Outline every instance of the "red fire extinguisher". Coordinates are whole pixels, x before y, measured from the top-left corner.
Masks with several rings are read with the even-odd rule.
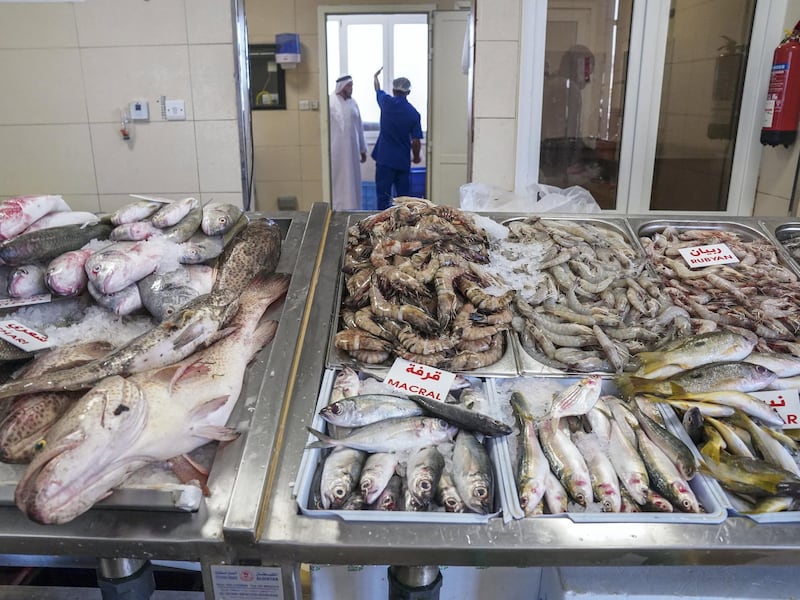
[[[764,119],[760,139],[761,143],[773,146],[783,144],[786,148],[795,141],[800,113],[800,20],[793,30],[774,51],[770,80],[764,112]]]

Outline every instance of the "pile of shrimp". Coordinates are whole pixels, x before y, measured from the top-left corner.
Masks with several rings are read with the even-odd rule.
[[[779,260],[776,247],[766,239],[746,239],[737,232],[697,228],[682,230],[668,227],[651,237],[640,237],[648,258],[662,278],[665,290],[676,304],[691,314],[694,333],[725,329],[751,337],[757,336],[757,349],[762,352],[788,352],[800,356],[800,345],[797,338],[800,331],[800,284],[794,272]],[[679,248],[710,245],[724,242],[738,259],[738,263],[717,265],[690,269],[680,255]]]
[[[515,292],[488,275],[483,267],[489,260],[487,235],[467,213],[418,198],[396,198],[394,206],[361,220],[349,228],[343,264],[344,282],[340,328],[335,337],[335,346],[360,363],[381,364],[396,356],[410,361],[452,371],[467,371],[491,365],[501,359],[505,350],[505,333],[512,320],[511,303]]]
[[[496,249],[492,249],[493,263],[513,273],[492,272],[507,281],[519,277],[530,278],[531,284],[515,285],[517,294],[513,304],[516,314],[513,324],[524,350],[538,362],[562,371],[587,372],[618,372],[635,368],[634,354],[651,349],[673,338],[690,332],[689,313],[676,307],[657,285],[657,277],[645,267],[645,257],[615,227],[572,220],[529,217],[508,223],[509,237]]]

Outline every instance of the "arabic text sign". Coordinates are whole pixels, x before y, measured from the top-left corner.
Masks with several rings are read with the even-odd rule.
[[[683,248],[678,249],[688,266],[692,268],[723,264],[730,264],[739,262],[739,260],[725,243],[716,244]]]
[[[38,332],[14,320],[4,320],[0,322],[0,338],[26,351],[35,351],[48,348],[53,344],[48,339],[47,335]]]
[[[51,294],[47,293],[48,294],[41,294],[25,298],[0,298],[0,309],[7,308],[50,302],[51,300]]]
[[[444,401],[455,378],[455,374],[450,372],[425,365],[411,362],[401,358],[396,358],[384,382],[392,387],[400,393],[419,395],[437,400]]]
[[[750,392],[751,395],[760,399],[772,407],[780,416],[784,421],[786,429],[796,429],[800,428],[800,397],[797,389],[786,389],[782,390],[778,390],[754,392]]]

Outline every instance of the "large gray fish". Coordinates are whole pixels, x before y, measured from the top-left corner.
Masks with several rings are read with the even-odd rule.
[[[266,219],[259,219],[251,222],[235,236],[219,258],[218,275],[213,288],[230,290],[238,294],[245,288],[255,275],[261,272],[269,274],[275,271],[281,255],[281,233],[279,227],[274,221]]]
[[[224,234],[242,217],[243,213],[241,208],[229,203],[210,203],[204,207],[201,228],[202,232],[209,236],[215,236]]]
[[[127,242],[118,242],[91,255],[85,265],[85,269],[89,280],[102,294],[109,294],[120,290],[138,281],[157,270],[169,248],[166,242],[155,238],[131,244]]]
[[[154,273],[143,278],[137,283],[143,305],[153,316],[162,321],[171,316],[196,297],[211,292],[216,274],[216,269],[206,265],[184,265],[179,268],[165,273]]]
[[[119,225],[147,219],[160,209],[165,203],[172,203],[168,199],[154,200],[143,199],[128,204],[110,214],[110,220],[112,224]]]
[[[762,390],[772,383],[776,378],[776,374],[765,367],[745,362],[718,362],[704,365],[676,374],[664,379],[653,380],[627,375],[617,377],[616,382],[624,396],[631,398],[638,393],[647,393],[668,396],[676,394],[676,385],[682,392],[693,393],[702,393],[720,390],[732,390],[747,392]]]
[[[189,211],[180,221],[173,225],[162,230],[163,232],[162,239],[176,243],[181,243],[189,240],[196,231],[198,231],[202,217],[202,209],[199,205]]]
[[[327,405],[319,411],[320,416],[329,423],[342,427],[358,427],[377,422],[388,418],[418,416],[423,414],[422,408],[416,403],[404,397],[382,394],[366,394],[348,397]]]
[[[459,494],[467,507],[474,512],[487,514],[493,510],[494,496],[494,475],[490,459],[485,448],[472,433],[461,429],[456,437],[453,452],[453,467],[452,474],[454,483]]]
[[[222,289],[195,299],[174,316],[102,358],[82,366],[59,371],[39,377],[16,380],[0,386],[0,399],[26,393],[55,390],[75,390],[88,388],[101,379],[113,375],[127,375],[172,364],[190,355],[202,346],[206,346],[230,333],[231,329],[223,329],[239,307],[239,295],[233,295]],[[268,294],[272,301],[282,297],[288,288],[289,275],[275,274],[261,284],[269,288]]]
[[[423,417],[405,417],[388,419],[362,427],[354,431],[349,435],[340,439],[334,439],[309,427],[306,428],[320,440],[307,445],[310,448],[324,448],[341,446],[364,450],[370,452],[400,452],[451,441],[458,429],[442,419]]]
[[[88,277],[85,271],[85,263],[94,252],[86,247],[62,254],[51,261],[48,265],[45,275],[45,283],[52,293],[62,296],[77,296],[85,291],[88,281]]]
[[[460,428],[481,433],[488,436],[498,436],[507,435],[512,432],[512,428],[504,423],[487,415],[468,409],[456,404],[450,404],[418,395],[408,395],[409,399],[421,406],[427,413],[444,419]]]
[[[15,266],[40,262],[46,262],[66,252],[79,249],[92,240],[104,240],[108,238],[113,228],[110,224],[103,222],[96,222],[83,225],[71,225],[49,228],[29,233],[24,233],[3,243],[0,247],[0,260],[9,265]]]
[[[158,228],[164,229],[174,226],[187,216],[192,210],[199,207],[199,202],[196,198],[190,197],[162,206],[150,219],[151,223]]]
[[[241,307],[232,321],[233,333],[193,356],[170,366],[150,370],[127,377],[114,376],[106,378],[80,399],[49,431],[39,451],[19,482],[15,495],[16,505],[33,520],[42,523],[65,523],[89,509],[94,503],[107,496],[133,472],[146,464],[188,453],[212,440],[234,440],[239,433],[225,426],[240,395],[248,362],[274,337],[278,324],[274,321],[259,323],[263,314],[276,298],[273,280],[256,279],[242,296]]]

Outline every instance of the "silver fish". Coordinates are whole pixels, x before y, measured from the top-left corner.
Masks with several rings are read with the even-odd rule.
[[[233,333],[195,355],[168,367],[154,369],[125,378],[116,376],[106,378],[80,399],[53,427],[44,439],[43,448],[34,458],[16,488],[15,500],[18,507],[34,521],[42,523],[64,523],[81,514],[123,482],[129,474],[146,464],[188,453],[211,440],[231,440],[239,436],[237,432],[225,426],[241,392],[246,367],[258,351],[274,337],[278,324],[274,321],[260,322],[263,314],[275,298],[270,289],[271,283],[258,279],[242,296],[240,308],[232,321]]]
[[[329,423],[342,427],[358,427],[377,422],[389,418],[419,416],[423,414],[423,410],[414,402],[406,398],[397,396],[381,394],[368,394],[366,395],[352,396],[327,405],[319,411],[320,416]]]
[[[169,254],[170,247],[168,242],[155,238],[138,242],[132,245],[123,242],[112,245],[90,256],[86,263],[85,268],[89,280],[102,294],[109,294],[120,290],[136,282],[155,271],[161,263],[164,255]]]
[[[610,460],[603,450],[603,445],[595,435],[578,432],[571,437],[573,441],[585,459],[589,472],[591,485],[595,500],[601,504],[603,512],[621,512],[621,499],[618,476]]]
[[[414,451],[408,458],[406,470],[406,482],[407,488],[417,503],[427,508],[430,504],[438,485],[439,480],[445,464],[444,458],[435,446],[430,446]]]
[[[457,513],[462,513],[466,511],[466,506],[457,489],[453,480],[452,474],[446,469],[441,474],[436,491],[435,498],[436,503],[443,507],[446,512]]]
[[[138,287],[135,283],[127,286],[120,290],[107,294],[100,293],[92,283],[88,283],[87,288],[90,294],[98,305],[117,315],[122,316],[130,315],[143,307],[142,300]]]
[[[387,485],[383,491],[378,497],[374,504],[375,510],[390,511],[399,510],[401,504],[403,480],[399,475],[395,474],[390,479]]]
[[[124,223],[116,226],[109,235],[109,239],[115,241],[140,241],[148,239],[151,237],[159,237],[163,236],[163,231],[155,226],[149,221],[136,221],[128,223]]]
[[[48,264],[45,276],[45,281],[48,289],[56,295],[65,296],[76,296],[85,291],[88,281],[88,277],[85,271],[85,264],[89,257],[93,254],[92,250],[84,248],[67,252],[54,259]]]
[[[743,359],[743,362],[760,365],[775,373],[780,378],[790,377],[800,375],[800,357],[788,354],[776,353],[766,353],[754,352]]]
[[[323,509],[339,509],[357,486],[366,455],[363,451],[346,448],[336,448],[325,458],[320,488],[322,496]]]
[[[515,391],[511,396],[510,401],[518,424],[519,434],[519,442],[517,476],[517,490],[520,506],[527,517],[535,513],[545,494],[545,478],[550,469],[549,464],[539,442],[534,420],[524,398],[520,393]]]
[[[622,484],[636,504],[642,505],[646,502],[649,485],[648,471],[636,448],[622,432],[617,421],[613,420],[611,424],[611,433],[609,439],[608,455]]]
[[[208,236],[214,236],[224,234],[242,217],[243,213],[242,209],[232,204],[226,203],[210,203],[204,207],[201,228],[202,232]]]
[[[36,221],[47,214],[55,212],[68,211],[72,210],[60,195],[41,195],[39,196],[20,196],[8,199],[0,203],[0,241],[11,239],[24,231]]]
[[[363,494],[367,504],[373,504],[387,486],[391,478],[394,474],[399,459],[396,453],[375,453],[368,456],[362,469],[359,483],[359,487]]]
[[[399,452],[431,445],[436,445],[452,440],[457,431],[455,427],[440,419],[424,417],[406,417],[389,419],[361,427],[342,439],[334,439],[309,427],[306,428],[320,440],[307,445],[311,448],[321,448],[343,446],[364,450],[370,452]]]
[[[637,437],[639,453],[646,466],[650,483],[655,489],[674,505],[678,506],[682,511],[695,513],[700,512],[699,504],[694,493],[670,459],[661,450],[656,444],[651,441],[641,428],[637,427],[635,431]]]
[[[682,477],[688,481],[697,473],[698,462],[695,456],[683,441],[664,427],[660,425],[635,406],[634,412],[639,424],[647,435],[670,459],[677,467]]]
[[[0,245],[0,260],[9,265],[15,266],[48,261],[66,252],[79,249],[93,240],[103,240],[107,239],[112,229],[110,224],[102,222],[83,225],[68,225],[45,229],[29,233],[24,233]]]
[[[37,220],[26,229],[23,233],[29,233],[49,228],[67,225],[80,225],[97,221],[101,218],[97,214],[86,211],[61,211],[47,214]]]
[[[598,375],[590,375],[575,383],[556,395],[553,399],[550,409],[550,418],[557,419],[567,416],[582,415],[586,413],[595,405],[601,394],[602,378]]]
[[[192,236],[198,230],[202,216],[202,209],[199,205],[189,211],[179,222],[167,228],[163,229],[163,239],[177,244],[189,240]]]
[[[34,264],[17,267],[10,273],[8,281],[8,295],[14,298],[29,298],[36,295],[48,293],[49,291],[45,282],[45,267]]]
[[[545,479],[545,488],[544,501],[548,509],[551,514],[562,514],[568,512],[568,502],[569,498],[566,490],[558,478],[552,471],[548,470]]]
[[[150,219],[151,223],[156,227],[162,229],[174,226],[190,213],[189,212],[199,206],[199,202],[196,198],[190,197],[161,206]]]
[[[111,223],[115,225],[119,225],[138,221],[142,221],[150,217],[166,203],[170,203],[170,200],[165,199],[161,200],[141,200],[129,203],[111,214],[110,219]]]
[[[583,457],[568,435],[563,432],[554,421],[547,419],[538,423],[538,431],[542,449],[550,465],[551,470],[558,478],[574,501],[584,506],[592,499],[592,493],[589,470]]]
[[[216,269],[206,265],[184,265],[177,269],[163,273],[153,273],[139,280],[137,284],[144,306],[153,316],[162,321],[174,314],[190,301],[199,296],[211,292],[216,274]]]
[[[453,480],[460,496],[471,511],[482,514],[488,514],[494,510],[494,473],[488,453],[485,448],[471,432],[461,430],[456,437],[453,449]]]

